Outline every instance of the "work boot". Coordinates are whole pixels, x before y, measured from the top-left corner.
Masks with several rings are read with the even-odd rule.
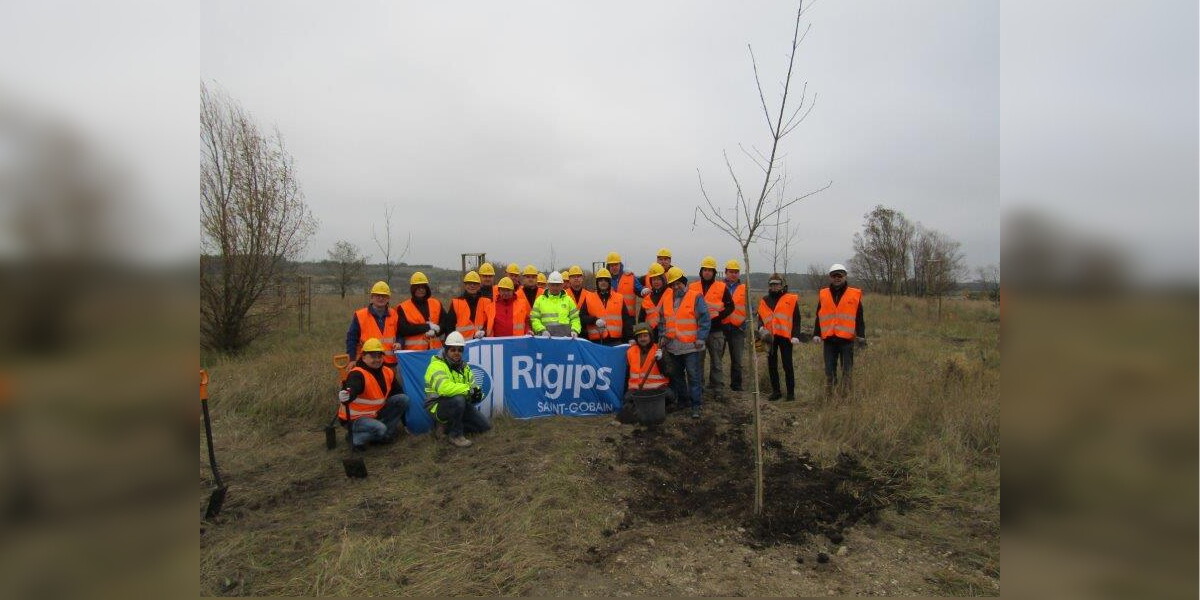
[[[795,397],[794,392],[789,391],[786,396],[786,401],[795,401]]]
[[[461,435],[457,435],[449,438],[450,443],[457,447],[469,447],[473,443],[468,439]]]
[[[777,391],[773,391],[768,398],[769,401],[777,401],[783,397],[781,392]]]
[[[701,412],[699,407],[692,408],[691,415],[692,419],[697,419],[701,417]]]

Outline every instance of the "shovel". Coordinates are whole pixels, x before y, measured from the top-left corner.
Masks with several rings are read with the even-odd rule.
[[[211,493],[205,510],[204,517],[207,521],[218,515],[224,503],[228,488],[223,483],[216,463],[210,416],[208,406],[208,395],[207,391],[208,375],[206,370],[200,369],[200,399],[208,448],[209,460],[215,486]]]
[[[326,449],[334,449],[337,445],[337,438],[336,425],[341,409],[340,407],[335,412],[334,416],[324,429],[326,444]],[[346,377],[349,363],[349,354],[342,353],[333,356],[332,360],[334,367],[338,370],[339,374],[338,383],[339,387]]]

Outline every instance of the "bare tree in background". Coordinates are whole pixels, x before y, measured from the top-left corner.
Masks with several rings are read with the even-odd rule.
[[[393,227],[392,218],[396,208],[389,204],[384,206],[384,235],[382,241],[376,231],[375,224],[372,224],[372,235],[373,239],[383,255],[385,267],[384,280],[391,286],[393,260]],[[401,262],[410,250],[411,244],[411,232],[407,237],[403,248],[396,257],[396,262]]]
[[[793,106],[789,101],[793,70],[798,46],[803,40],[800,30],[800,22],[804,11],[802,1],[797,10],[786,75],[781,84],[782,89],[777,112],[773,115],[767,104],[752,47],[748,46],[758,93],[766,124],[770,132],[770,148],[766,155],[756,149],[753,155],[743,147],[742,152],[762,171],[763,177],[761,186],[755,196],[748,198],[728,156],[724,153],[725,163],[736,192],[731,209],[725,212],[716,206],[705,188],[701,176],[700,186],[706,205],[697,207],[695,212],[717,228],[736,240],[742,250],[746,279],[748,308],[752,317],[757,305],[749,284],[752,270],[749,249],[762,236],[764,224],[777,214],[792,205],[828,188],[832,183],[769,207],[765,206],[768,198],[781,181],[778,170],[782,161],[780,142],[800,124],[812,110],[813,102],[807,102],[807,84],[800,90],[800,101]],[[746,335],[746,343],[754,386],[755,487],[753,515],[762,515],[763,493],[762,435],[760,417],[760,391],[757,360],[754,350],[754,335]],[[755,329],[751,320],[751,333]]]
[[[877,205],[871,212],[866,214],[862,232],[855,234],[853,240],[854,255],[848,264],[855,272],[855,277],[867,290],[892,295],[905,293],[911,257],[911,245],[917,228],[899,211]]]
[[[828,272],[826,266],[815,263],[809,263],[806,275],[807,289],[815,290],[819,290],[828,283]]]
[[[994,302],[999,301],[1000,277],[1000,267],[994,264],[990,264],[986,266],[977,267],[976,272],[979,280],[982,286],[982,291],[986,294],[988,298]]]
[[[338,240],[332,249],[327,251],[329,259],[334,265],[341,298],[344,299],[352,281],[361,276],[365,265],[366,257],[361,254],[357,246],[345,240]]]
[[[771,271],[786,275],[789,270],[790,251],[798,236],[799,228],[792,228],[790,216],[784,218],[785,211],[781,208],[787,200],[786,192],[787,176],[785,170],[775,191],[776,200],[774,213],[775,217],[775,223],[769,227],[772,233],[762,236],[772,242],[771,252],[772,264]]]
[[[238,102],[202,83],[201,88],[201,313],[201,345],[223,353],[237,354],[269,329],[284,307],[262,295],[287,272],[289,262],[300,255],[317,226],[296,179],[292,158],[285,148],[279,131],[265,136]]]
[[[957,284],[966,274],[965,258],[961,251],[961,244],[940,231],[928,229],[918,224],[916,236],[913,240],[911,251],[913,274],[910,289],[916,295],[941,295],[956,288]]]

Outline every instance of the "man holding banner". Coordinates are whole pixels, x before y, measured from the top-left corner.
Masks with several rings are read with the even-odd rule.
[[[483,396],[481,388],[477,387],[470,367],[463,359],[465,340],[461,333],[454,331],[447,336],[443,350],[432,357],[425,373],[425,395],[424,406],[435,419],[435,429],[439,423],[443,426],[451,444],[461,448],[472,445],[472,441],[464,437],[464,433],[482,433],[492,429],[490,424],[477,407]]]
[[[574,300],[563,291],[563,278],[561,273],[552,271],[547,279],[547,291],[535,301],[530,314],[531,327],[535,335],[546,337],[577,337],[581,330],[581,322],[579,310]]]

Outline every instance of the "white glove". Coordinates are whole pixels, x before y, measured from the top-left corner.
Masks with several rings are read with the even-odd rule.
[[[541,336],[544,338],[550,338],[551,336],[550,331],[549,333],[548,329],[542,331]]]
[[[651,293],[652,289],[648,287],[644,287],[640,295],[643,297],[647,296]]]
[[[699,340],[694,343],[695,350],[696,349],[702,352],[705,348],[705,341],[703,340]]]
[[[760,337],[765,338],[769,333],[769,331],[764,327],[759,327],[758,332]]]
[[[475,339],[479,339],[485,337],[485,331],[481,330],[475,332],[473,336]]]
[[[656,360],[661,360],[663,353],[662,349],[657,349],[655,355]]]
[[[425,337],[431,338],[436,337],[437,333],[433,330],[431,329],[425,333]]]
[[[570,336],[572,338],[577,338],[578,334],[574,331],[571,331]]]
[[[350,393],[346,390],[343,389],[338,392],[337,396],[340,403],[345,403],[349,402],[350,398]]]
[[[790,341],[793,345],[797,345],[801,343],[799,339],[796,337],[792,337]]]
[[[818,336],[813,336],[812,338],[812,342],[817,343],[821,342],[822,338]]]
[[[595,327],[602,329],[606,328],[606,323],[604,319],[600,318],[598,318],[595,322]]]
[[[434,335],[440,334],[440,325],[437,324],[429,320],[428,324],[430,328]]]
[[[636,340],[632,339],[631,339],[626,342],[631,346],[632,346],[636,344]]]

